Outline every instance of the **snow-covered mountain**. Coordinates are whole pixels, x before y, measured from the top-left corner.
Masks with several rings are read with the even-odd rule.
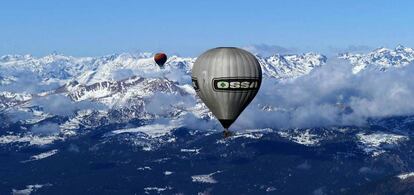
[[[76,57],[53,54],[38,58],[28,55],[8,55],[0,57],[0,82],[6,84],[25,74],[31,73],[31,76],[35,76],[43,81],[50,81],[51,80],[67,82],[69,80],[74,80],[83,84],[91,84],[104,81],[124,79],[134,75],[139,76],[152,76],[166,74],[173,70],[182,70],[186,75],[190,73],[193,64],[196,58],[186,57],[172,56],[168,59],[166,69],[161,70],[154,64],[151,53],[142,53],[136,54],[125,53],[121,54],[116,54],[100,57]],[[308,73],[314,68],[323,65],[326,61],[326,57],[320,54],[312,53],[308,53],[300,55],[281,55],[277,54],[272,56],[266,57],[257,56],[263,68],[263,74],[267,76],[284,79],[297,77]]]
[[[99,181],[96,177],[90,178],[84,176],[107,172],[120,184],[125,183],[125,178],[136,178],[126,185],[135,187],[149,178],[157,178],[157,181],[148,181],[157,185],[140,186],[142,193],[163,192],[172,193],[183,183],[173,184],[169,179],[167,186],[159,184],[159,178],[188,178],[190,186],[203,185],[220,185],[225,175],[232,181],[236,178],[244,178],[248,175],[264,175],[268,172],[273,172],[268,180],[275,181],[285,178],[278,183],[258,182],[258,177],[250,178],[248,187],[259,192],[275,192],[291,183],[291,189],[297,189],[297,180],[309,185],[298,194],[314,194],[342,192],[347,186],[338,185],[352,177],[353,185],[360,186],[380,176],[399,175],[391,182],[410,181],[413,155],[408,151],[412,151],[414,116],[399,111],[410,107],[414,88],[405,84],[411,74],[404,74],[407,78],[399,80],[389,75],[388,79],[370,83],[374,77],[364,77],[365,74],[353,74],[349,63],[339,64],[327,63],[327,58],[319,54],[257,56],[263,70],[263,80],[261,89],[255,99],[233,125],[234,135],[227,139],[221,139],[221,126],[204,104],[200,101],[191,85],[191,71],[195,58],[174,56],[170,57],[164,69],[158,68],[152,60],[152,54],[142,53],[79,58],[55,54],[39,58],[28,55],[24,56],[12,55],[1,57],[0,65],[0,156],[4,157],[2,164],[4,178],[13,178],[2,187],[17,194],[46,189],[62,189],[62,184],[70,184],[70,189],[84,185],[83,181]],[[403,67],[385,52],[373,52],[361,56],[376,55],[385,67]],[[26,175],[34,180],[23,183],[19,177],[13,179],[16,171],[20,175]],[[323,188],[314,189],[322,183],[332,183],[334,191]],[[259,167],[236,177],[247,165]],[[382,72],[372,68],[376,78],[393,72]],[[88,189],[101,189],[102,183],[97,182],[93,188],[88,182]],[[358,72],[371,73],[371,63]],[[81,184],[73,184],[73,175],[80,178]],[[309,179],[309,175],[322,175],[319,180]],[[52,164],[56,165],[52,171],[43,171]],[[372,85],[381,93],[372,93]],[[147,174],[156,175],[161,173],[161,177],[148,177]],[[135,174],[131,177],[126,176],[126,172]],[[205,166],[214,168],[206,172]],[[351,124],[345,122],[359,119]],[[398,49],[407,52],[412,49]],[[201,188],[189,194],[200,192]],[[407,71],[403,68],[396,71]],[[42,175],[40,182],[38,175]]]
[[[339,54],[339,58],[345,59],[350,61],[354,65],[353,69],[353,73],[357,73],[366,69],[372,68],[379,70],[384,71],[390,68],[394,68],[403,67],[409,64],[414,61],[414,49],[406,47],[399,45],[394,49],[389,49],[384,47],[376,49],[366,54],[357,54],[347,53]]]
[[[29,94],[28,94],[20,93],[22,94],[3,91],[5,92],[0,92],[0,111],[1,111],[12,106],[18,105],[20,103],[25,102],[31,99],[33,97]]]
[[[154,62],[151,53],[142,53],[136,54],[124,53],[98,57],[76,57],[53,54],[38,58],[28,55],[8,55],[0,57],[0,109],[5,110],[17,105],[21,107],[34,106],[30,103],[33,98],[37,100],[58,94],[68,97],[74,102],[85,101],[92,101],[102,103],[110,109],[125,109],[132,108],[144,111],[145,102],[149,103],[154,95],[161,93],[180,97],[187,96],[195,99],[195,92],[190,86],[191,68],[197,58],[173,56],[169,58],[164,69],[160,69]],[[293,79],[308,74],[315,68],[322,66],[326,61],[326,57],[322,55],[313,53],[308,53],[300,55],[275,55],[267,57],[257,56],[263,68],[263,74],[266,78],[287,79]]]
[[[42,143],[43,138],[46,144],[51,140],[63,140],[69,137],[82,134],[81,129],[92,129],[108,125],[122,124],[129,129],[136,129],[141,123],[155,126],[158,132],[168,133],[169,128],[164,131],[157,127],[180,127],[184,124],[199,128],[214,128],[220,126],[209,111],[196,95],[191,85],[191,69],[196,58],[188,57],[170,56],[164,69],[160,69],[153,61],[151,53],[130,54],[125,53],[98,57],[75,57],[53,54],[43,57],[37,58],[30,55],[8,55],[0,58],[0,116],[4,124],[21,125],[16,132],[6,132],[6,136],[16,136],[12,140],[30,140]],[[256,55],[262,67],[264,78],[268,84],[276,85],[278,82],[286,80],[292,81],[310,74],[316,69],[323,67],[327,61],[327,57],[323,55],[314,53],[275,55],[265,57]],[[371,64],[376,67],[403,67],[413,60],[414,53],[412,49],[399,46],[395,50],[383,49],[378,49],[367,54],[341,54],[341,58],[349,60],[353,64],[355,73],[368,68]],[[310,135],[311,131],[301,132],[287,130],[280,135],[290,140],[298,140],[309,137],[317,139],[321,139],[320,135]],[[255,102],[252,106],[264,112],[293,112],[294,108],[273,107],[261,102]],[[53,136],[35,134],[45,126],[49,128],[51,123],[55,129]],[[257,101],[262,101],[265,97],[259,97]],[[309,143],[305,140],[299,143]]]
[[[309,74],[313,69],[321,66],[325,64],[327,60],[326,56],[320,54],[312,53],[307,53],[300,55],[282,55],[278,54],[263,58],[258,57],[259,61],[262,65],[263,75],[270,77],[273,77],[279,79],[290,79],[299,77],[303,75]]]

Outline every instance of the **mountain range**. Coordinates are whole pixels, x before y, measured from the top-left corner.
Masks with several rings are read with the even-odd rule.
[[[44,124],[53,119],[59,118],[57,134],[62,140],[65,136],[63,132],[70,132],[71,136],[78,133],[72,128],[80,126],[95,127],[114,122],[118,123],[138,119],[153,120],[163,118],[178,120],[187,114],[194,115],[196,119],[209,120],[213,119],[212,115],[196,96],[190,84],[191,69],[196,58],[188,57],[170,56],[164,69],[160,69],[153,61],[151,53],[144,53],[134,54],[124,53],[98,57],[76,57],[53,54],[39,58],[28,55],[7,55],[0,57],[0,110],[4,123],[11,125],[16,123],[29,125],[28,129]],[[256,55],[262,67],[264,79],[274,82],[288,82],[307,75],[328,63],[328,58],[322,54],[312,53],[290,54],[283,55],[277,54],[265,57]],[[409,65],[414,59],[414,50],[400,45],[393,50],[384,48],[380,48],[366,54],[358,54],[346,53],[337,55],[339,59],[349,61],[354,75],[367,70],[374,70],[385,71],[390,68],[399,68]],[[21,136],[32,135],[30,130],[20,130]],[[268,106],[259,104],[265,110],[271,110]],[[65,106],[72,109],[60,109]]]
[[[261,178],[245,176],[246,186],[236,188],[243,192],[247,188],[253,192],[313,193],[318,194],[360,191],[372,192],[376,190],[403,192],[411,187],[413,175],[412,156],[408,151],[413,150],[411,129],[414,124],[414,117],[409,110],[401,113],[410,103],[411,93],[410,82],[401,78],[409,78],[409,71],[414,58],[414,49],[399,46],[394,49],[379,48],[367,53],[344,53],[331,57],[316,53],[292,54],[256,55],[263,69],[263,81],[259,94],[234,124],[235,134],[227,139],[220,139],[221,126],[197,96],[191,85],[191,70],[196,58],[190,57],[170,56],[164,68],[159,68],[154,62],[151,53],[127,53],[96,57],[73,57],[55,53],[42,57],[27,55],[5,55],[0,58],[0,156],[6,160],[0,161],[4,169],[3,176],[11,179],[7,182],[0,182],[0,193],[32,191],[45,189],[61,190],[78,180],[65,181],[64,174],[75,174],[81,184],[86,178],[93,192],[101,192],[102,181],[95,177],[97,170],[131,170],[119,175],[111,173],[118,184],[126,184],[118,192],[137,185],[142,187],[142,193],[160,193],[180,188],[181,182],[175,183],[169,180],[167,186],[152,179],[173,177],[186,175],[195,189],[185,187],[191,192],[199,192],[199,185],[226,185],[234,179],[234,174],[243,174],[245,170],[252,171],[247,175],[277,173],[265,176],[258,187],[256,183]],[[156,186],[147,186],[146,182],[125,183],[125,176],[132,174],[131,178],[139,179],[146,170],[152,174],[162,170],[159,177],[144,177]],[[22,183],[21,178],[14,178],[15,171],[25,175],[33,173],[27,180],[26,190],[15,190]],[[289,178],[306,180],[307,185],[300,189]],[[42,168],[33,168],[32,165],[54,167],[57,171],[42,172]],[[253,166],[260,168],[233,170],[228,167]],[[88,174],[80,174],[76,171],[83,169]],[[68,163],[69,157],[78,163]],[[269,161],[279,165],[269,166]],[[177,165],[171,168],[167,162]],[[315,174],[324,176],[314,178]]]

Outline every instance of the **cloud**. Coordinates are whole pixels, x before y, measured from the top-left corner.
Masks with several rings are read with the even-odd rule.
[[[332,52],[335,53],[344,53],[349,52],[358,53],[362,53],[371,51],[374,48],[364,45],[350,45],[348,46],[343,48],[330,46],[328,49]]]
[[[292,81],[283,81],[277,82],[270,79],[265,79],[261,88],[256,98],[251,104],[241,115],[233,126],[234,129],[243,128],[263,128],[267,127],[276,128],[298,128],[353,125],[361,126],[366,124],[367,119],[414,114],[414,84],[411,80],[414,73],[414,66],[409,66],[399,69],[391,69],[385,72],[377,71],[367,71],[357,74],[352,74],[352,65],[345,61],[336,59],[330,61],[323,67],[315,70],[308,75],[304,76]],[[262,109],[265,104],[271,107],[273,111],[265,111]]]
[[[60,128],[58,124],[54,123],[44,123],[46,124],[36,125],[31,128],[31,132],[37,135],[46,135],[46,136],[50,135],[54,135],[59,134],[59,130]]]
[[[293,48],[288,48],[276,45],[260,44],[254,44],[256,45],[252,45],[243,47],[243,49],[244,49],[251,52],[255,54],[258,54],[262,56],[268,56],[276,54],[287,54],[296,52],[297,50]]]
[[[188,113],[181,118],[181,123],[185,125],[188,128],[201,130],[214,129],[220,128],[220,125],[217,120],[211,120],[201,119],[191,113]]]
[[[32,106],[40,106],[43,110],[44,112],[49,113],[54,115],[65,116],[69,116],[73,115],[76,111],[86,109],[103,110],[108,108],[104,105],[104,104],[96,102],[88,101],[84,101],[76,102],[72,101],[69,97],[59,94],[55,94],[57,95],[51,95],[44,97],[36,98],[32,100],[31,105]]]
[[[14,123],[19,121],[22,120],[26,120],[32,118],[33,118],[33,114],[31,113],[20,110],[14,109],[10,109],[7,113],[8,119],[12,122]]]
[[[196,101],[194,97],[189,95],[182,96],[178,94],[170,94],[158,92],[156,92],[150,100],[150,101],[146,106],[146,111],[147,111],[153,114],[162,115],[169,115],[174,111],[178,109],[186,110],[195,106]]]
[[[175,69],[171,69],[171,71],[170,71],[164,75],[168,80],[180,83],[181,84],[190,84],[191,82],[191,75],[188,74],[181,70]]]
[[[119,69],[115,70],[112,74],[113,80],[121,80],[129,78],[133,76],[134,76],[134,74],[132,70],[128,69]]]
[[[16,78],[17,79],[9,84],[1,85],[0,86],[0,91],[6,91],[18,93],[36,93],[40,91],[46,91],[58,88],[60,86],[59,83],[55,82],[50,82],[46,83],[41,80],[35,73],[28,71],[17,71],[10,74],[10,76]],[[0,70],[3,71],[5,70]]]

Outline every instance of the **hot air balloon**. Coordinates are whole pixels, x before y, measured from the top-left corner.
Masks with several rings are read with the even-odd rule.
[[[162,68],[167,60],[167,55],[164,53],[156,53],[154,56],[154,60],[158,65],[161,69]]]
[[[260,87],[262,78],[262,72],[260,64],[254,55],[242,49],[231,47],[219,47],[207,51],[197,58],[192,69],[192,84],[200,98],[220,122],[225,129],[224,132],[226,138],[229,134],[228,129],[232,124],[255,97]]]

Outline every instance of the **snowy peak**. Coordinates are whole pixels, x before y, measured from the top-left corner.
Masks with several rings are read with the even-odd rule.
[[[353,64],[353,73],[357,73],[363,70],[368,69],[376,69],[381,71],[385,71],[390,68],[396,68],[403,67],[409,64],[414,61],[414,49],[406,47],[399,45],[394,49],[390,49],[382,47],[374,50],[366,54],[360,54],[344,53],[339,55],[339,58],[348,60],[349,62]]]
[[[153,53],[143,53],[133,54],[129,53],[115,54],[99,57],[78,57],[66,56],[54,53],[46,56],[37,58],[30,55],[7,55],[0,57],[0,82],[3,83],[9,82],[5,78],[12,78],[16,76],[26,75],[35,78],[41,82],[56,82],[63,84],[73,80],[89,85],[94,83],[112,80],[121,80],[135,75],[140,76],[151,75],[152,77],[156,73],[160,76],[173,70],[178,69],[184,73],[189,74],[195,58],[184,58],[177,56],[170,56],[164,69],[160,69],[153,60]]]
[[[289,79],[296,78],[303,75],[309,74],[313,69],[321,66],[326,63],[327,59],[324,55],[313,53],[307,53],[300,55],[282,55],[278,54],[274,55],[264,58],[258,57],[259,60],[262,66],[263,74],[266,76],[273,77],[279,79]]]
[[[31,99],[33,97],[29,94],[21,93],[15,93],[4,91],[6,92],[0,92],[0,111],[4,110],[5,109],[22,103],[27,101]]]
[[[91,85],[83,85],[76,82],[72,82],[65,87],[68,92],[68,96],[74,101],[91,100],[98,100],[104,98],[108,99],[109,97],[115,101],[122,99],[126,97],[135,98],[141,98],[153,96],[155,92],[164,93],[174,94],[187,95],[188,93],[180,88],[177,83],[166,79],[158,78],[144,78],[135,76],[130,78],[118,81],[106,81],[95,83]]]
[[[152,77],[162,77],[166,74],[172,73],[177,76],[177,70],[185,75],[190,75],[192,67],[196,59],[191,57],[170,56],[166,64],[164,69],[160,69],[153,60],[153,53],[143,53],[133,54],[129,53],[115,54],[99,57],[78,57],[66,56],[54,53],[40,58],[34,57],[30,55],[8,55],[0,57],[0,69],[2,73],[0,76],[7,78],[25,74],[38,79],[41,82],[58,82],[62,85],[66,83],[74,80],[82,84],[89,85],[100,82],[122,80],[134,76],[138,76],[145,77],[149,75]],[[283,55],[277,54],[267,57],[256,56],[263,67],[263,75],[280,79],[295,78],[307,74],[313,69],[326,63],[326,57],[322,55],[314,53],[307,53],[298,55]],[[3,78],[0,82],[7,82]]]
[[[51,54],[46,56],[38,58],[30,55],[8,55],[0,57],[0,69],[3,75],[7,76],[14,75],[29,75],[33,77],[39,78],[41,80],[48,80],[52,79],[63,80],[68,79],[85,70],[90,68],[89,65],[93,63],[93,58],[77,58],[69,56],[65,56],[60,54]]]

